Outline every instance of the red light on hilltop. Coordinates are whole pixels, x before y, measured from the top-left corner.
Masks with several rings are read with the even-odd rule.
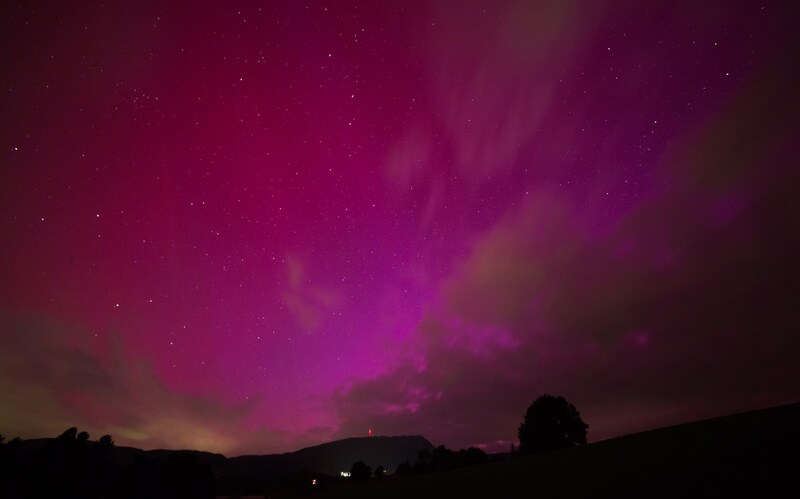
[[[372,435],[372,430],[370,427],[368,430],[368,437],[371,437]]]

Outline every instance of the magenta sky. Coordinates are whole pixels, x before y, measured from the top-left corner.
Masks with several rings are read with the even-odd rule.
[[[551,2],[172,2],[41,2],[5,3],[0,12],[0,350],[0,432],[11,437],[54,436],[70,425],[138,447],[189,447],[229,453],[284,451],[352,434],[423,434],[436,444],[507,450],[529,403],[544,391],[564,395],[582,411],[591,441],[651,427],[800,400],[800,296],[799,120],[795,2]]]

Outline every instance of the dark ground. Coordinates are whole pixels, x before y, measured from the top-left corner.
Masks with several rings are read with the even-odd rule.
[[[800,440],[800,403],[787,406],[736,415],[645,432],[596,443],[587,446],[448,471],[408,477],[388,477],[384,481],[364,484],[343,484],[316,491],[304,497],[331,498],[519,498],[586,497],[643,498],[694,497],[800,497],[797,453]]]

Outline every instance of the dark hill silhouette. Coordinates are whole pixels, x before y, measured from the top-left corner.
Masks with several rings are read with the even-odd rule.
[[[74,492],[85,489],[95,497],[111,497],[102,491],[127,491],[125,497],[199,497],[212,494],[253,494],[296,498],[312,492],[315,498],[347,498],[532,497],[611,497],[634,498],[695,497],[800,497],[800,486],[795,476],[796,453],[800,447],[800,403],[658,429],[577,447],[504,460],[498,455],[487,464],[402,477],[395,475],[365,483],[329,479],[320,472],[335,475],[360,461],[376,469],[380,464],[389,469],[406,460],[413,461],[420,452],[434,447],[422,437],[380,437],[344,439],[281,455],[226,457],[208,452],[153,450],[115,447],[110,455],[115,464],[103,468],[101,444],[72,434],[66,443],[56,438],[8,442],[2,448],[6,492],[15,497],[14,491],[55,491],[60,482],[49,484],[53,477],[72,478]],[[73,475],[68,470],[87,471],[93,459],[99,459],[91,475]],[[60,475],[53,475],[53,464],[65,466]],[[102,471],[103,481],[98,481],[97,470]],[[50,497],[54,494],[33,495],[29,497]]]
[[[315,492],[314,497],[320,499],[345,498],[486,498],[575,497],[614,498],[800,497],[800,484],[796,476],[797,453],[800,446],[800,403],[658,429],[603,441],[583,446],[501,461],[496,461],[473,467],[385,480],[360,487],[350,484]]]
[[[175,454],[191,453],[195,455],[198,463],[211,465],[214,469],[226,475],[234,475],[239,476],[251,473],[296,473],[313,472],[337,477],[341,471],[349,471],[353,463],[360,460],[375,468],[380,465],[391,471],[396,470],[399,464],[408,460],[413,462],[422,450],[434,451],[434,446],[422,436],[377,436],[375,437],[349,438],[330,442],[283,454],[249,455],[226,458],[221,454],[199,451],[158,449],[154,450],[144,450],[132,447],[116,446],[114,452],[114,462],[126,467],[139,458],[159,464]],[[25,439],[20,442],[24,452],[36,452],[55,439],[50,438]]]
[[[124,466],[132,464],[137,458],[145,458],[156,462],[160,462],[175,454],[188,453],[196,454],[198,461],[204,464],[209,464],[215,467],[223,466],[227,458],[221,454],[202,451],[190,450],[173,450],[165,449],[145,450],[133,447],[119,446],[115,446],[114,451],[114,463]],[[55,440],[54,438],[37,438],[20,440],[20,448],[25,453],[33,453],[45,448],[51,442]]]
[[[384,437],[349,438],[302,449],[294,452],[279,455],[241,456],[229,458],[223,467],[216,469],[218,490],[221,494],[261,495],[268,494],[284,497],[294,496],[310,488],[313,479],[321,488],[332,481],[327,477],[336,477],[343,471],[350,471],[355,462],[360,461],[373,468],[380,466],[392,470],[407,460],[413,461],[422,450],[433,450],[433,445],[422,436],[396,436]]]
[[[341,471],[349,471],[354,462],[362,461],[374,468],[380,465],[389,470],[395,470],[402,462],[409,460],[413,462],[421,451],[427,449],[431,452],[435,447],[422,436],[380,436],[376,437],[349,438],[306,448],[293,452],[279,455],[245,456],[228,458],[228,466],[231,472],[249,474],[255,472],[262,473],[266,471],[277,473],[315,472],[337,477]]]
[[[126,498],[153,497],[166,494],[173,498],[179,489],[190,496],[216,489],[217,493],[224,495],[270,494],[291,495],[307,489],[314,478],[321,484],[330,482],[329,477],[337,477],[341,471],[349,471],[355,461],[362,461],[373,468],[396,469],[400,463],[415,460],[421,450],[433,451],[433,445],[421,436],[388,437],[349,438],[319,445],[284,454],[243,456],[228,458],[221,454],[186,450],[144,450],[132,447],[114,446],[108,457],[107,473],[111,489],[128,490]],[[23,490],[31,484],[40,482],[42,456],[47,456],[50,448],[59,443],[59,438],[20,440],[14,444],[20,453],[13,456],[20,459],[15,468],[22,467],[24,473],[16,479],[14,486]],[[66,456],[61,461],[52,463],[60,474],[67,473],[72,457]],[[34,497],[46,496],[51,489],[40,487],[42,493]],[[198,481],[202,486],[196,491],[190,487]],[[97,442],[88,441],[87,446],[96,446]],[[54,471],[46,467],[45,472]]]

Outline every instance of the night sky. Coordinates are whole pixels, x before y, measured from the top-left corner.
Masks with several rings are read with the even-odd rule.
[[[0,434],[26,438],[56,435],[71,426],[142,448],[195,448],[231,454],[281,452],[348,436],[418,434],[456,449],[478,444],[489,451],[508,451],[527,405],[544,392],[563,395],[581,411],[591,441],[670,424],[800,400],[800,168],[800,42],[795,2],[750,1],[598,2],[520,0],[515,2],[2,2],[0,23]]]

